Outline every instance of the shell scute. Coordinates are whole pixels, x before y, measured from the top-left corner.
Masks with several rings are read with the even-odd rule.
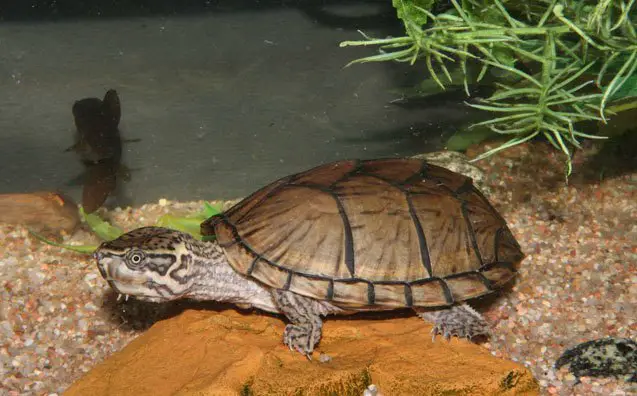
[[[518,245],[503,219],[466,177],[420,160],[406,159],[343,161],[324,165],[278,180],[253,194],[225,212],[202,223],[202,234],[216,236],[233,268],[271,287],[286,289],[302,295],[355,307],[378,305],[390,307],[411,306],[440,306],[486,294],[510,280],[523,256]]]

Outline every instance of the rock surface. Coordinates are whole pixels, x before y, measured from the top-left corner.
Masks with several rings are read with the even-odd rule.
[[[200,395],[361,395],[369,384],[374,383],[382,395],[536,395],[539,390],[537,382],[526,368],[519,364],[493,357],[485,348],[455,338],[449,343],[438,337],[432,344],[429,325],[415,317],[405,318],[349,320],[331,318],[326,321],[323,338],[311,362],[285,347],[281,340],[284,323],[277,318],[250,313],[244,314],[231,310],[218,312],[188,310],[178,316],[158,323],[123,349],[100,364],[68,389],[64,396],[87,395]],[[327,354],[332,358],[327,360],[320,352]]]
[[[473,184],[482,192],[488,195],[493,194],[489,185],[486,181],[487,179],[485,172],[479,167],[470,162],[471,158],[464,154],[454,151],[436,151],[412,156],[412,158],[419,159],[423,159],[430,163],[450,170],[471,178],[473,180]]]
[[[38,192],[19,194],[0,194],[0,223],[14,225],[19,224],[27,226],[36,231],[53,231],[51,232],[64,231],[70,233],[76,228],[80,221],[77,204],[69,197],[56,192],[41,191],[43,192]]]

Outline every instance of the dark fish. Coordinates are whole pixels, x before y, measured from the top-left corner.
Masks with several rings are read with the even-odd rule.
[[[119,170],[119,166],[109,161],[105,161],[88,166],[86,170],[82,196],[82,206],[86,214],[93,212],[103,205],[108,197],[117,188],[117,178]]]
[[[83,188],[82,205],[85,213],[92,213],[104,204],[108,196],[116,189],[118,176],[121,177],[126,168],[121,164],[122,154],[122,141],[119,129],[121,114],[120,100],[116,91],[111,89],[105,95],[103,100],[96,98],[85,98],[75,102],[72,110],[76,127],[75,144],[65,151],[75,151],[86,168],[83,179]]]
[[[72,109],[76,127],[75,143],[66,151],[75,151],[86,166],[106,161],[114,163],[120,163],[122,151],[122,142],[118,126],[121,118],[121,112],[120,101],[116,91],[111,89],[105,95],[103,100],[96,98],[87,98],[75,102]]]

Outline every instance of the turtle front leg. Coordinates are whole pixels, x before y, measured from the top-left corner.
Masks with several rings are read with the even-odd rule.
[[[291,323],[287,325],[284,332],[283,341],[291,350],[295,350],[303,354],[311,361],[311,356],[315,346],[321,338],[323,322],[321,316],[323,312],[320,305],[316,300],[298,295],[289,291],[275,290],[272,293],[275,302],[280,311],[288,318]]]
[[[434,324],[432,331],[432,339],[435,339],[436,335],[441,334],[445,339],[449,340],[451,336],[456,336],[460,338],[466,338],[470,340],[475,337],[481,335],[489,336],[491,334],[490,327],[481,315],[467,304],[464,303],[451,306],[453,307],[434,310],[427,310],[420,308],[414,309],[421,318]]]

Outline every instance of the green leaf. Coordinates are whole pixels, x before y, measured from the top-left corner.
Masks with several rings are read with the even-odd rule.
[[[169,214],[165,214],[159,218],[156,224],[157,226],[162,227],[173,229],[190,234],[196,238],[201,240],[200,228],[200,223],[206,219],[206,217],[199,215],[186,217],[182,216],[177,216]]]
[[[202,239],[200,232],[200,223],[206,219],[222,212],[223,202],[212,206],[209,202],[204,202],[203,210],[199,213],[193,216],[183,217],[167,214],[160,217],[156,223],[157,226],[166,227],[189,233],[198,239]],[[95,214],[86,214],[80,207],[80,215],[89,226],[94,233],[103,240],[112,240],[117,238],[125,232],[105,221]],[[61,244],[48,239],[35,231],[29,230],[32,235],[39,240],[47,244],[69,250],[85,254],[91,254],[97,249],[98,245],[71,245]]]
[[[223,203],[220,202],[213,206],[208,202],[204,202],[204,211],[203,209],[202,215],[203,215],[207,218],[214,216],[221,213],[223,210]]]
[[[92,213],[87,215],[81,207],[80,209],[80,215],[89,226],[91,229],[100,239],[108,241],[116,239],[124,233],[124,231],[117,227],[110,224],[102,219],[97,215]]]
[[[84,220],[92,231],[102,240],[112,240],[122,235],[125,232],[105,221],[95,214],[86,214],[81,206],[79,210],[80,215]],[[87,254],[92,254],[97,249],[98,245],[71,245],[61,244],[50,240],[35,231],[29,230],[29,231],[34,237],[47,244],[80,253]]]
[[[454,151],[464,151],[470,146],[481,142],[498,134],[486,126],[482,126],[471,129],[464,128],[457,132],[452,136],[449,139],[446,144],[446,149]]]
[[[517,61],[517,59],[514,52],[507,48],[502,46],[494,46],[492,52],[495,58],[502,64],[509,67],[513,67]]]
[[[407,26],[412,23],[421,26],[425,25],[428,19],[426,13],[421,10],[422,9],[430,11],[435,1],[436,0],[392,0],[392,4],[397,11],[397,15],[405,24]]]
[[[205,201],[203,211],[193,216],[177,216],[169,214],[165,214],[159,218],[156,224],[157,226],[169,228],[188,233],[198,239],[203,239],[200,230],[200,224],[205,220],[217,214],[221,213],[223,204],[220,203],[214,206]]]
[[[631,97],[637,97],[637,72],[628,78],[621,87],[612,95],[611,100],[617,100],[626,98]]]
[[[70,250],[80,253],[87,254],[92,254],[96,250],[98,246],[94,245],[70,245],[62,244],[52,241],[48,239],[42,235],[32,230],[28,230],[30,234],[31,234],[36,238],[41,241],[52,246],[59,247]]]

